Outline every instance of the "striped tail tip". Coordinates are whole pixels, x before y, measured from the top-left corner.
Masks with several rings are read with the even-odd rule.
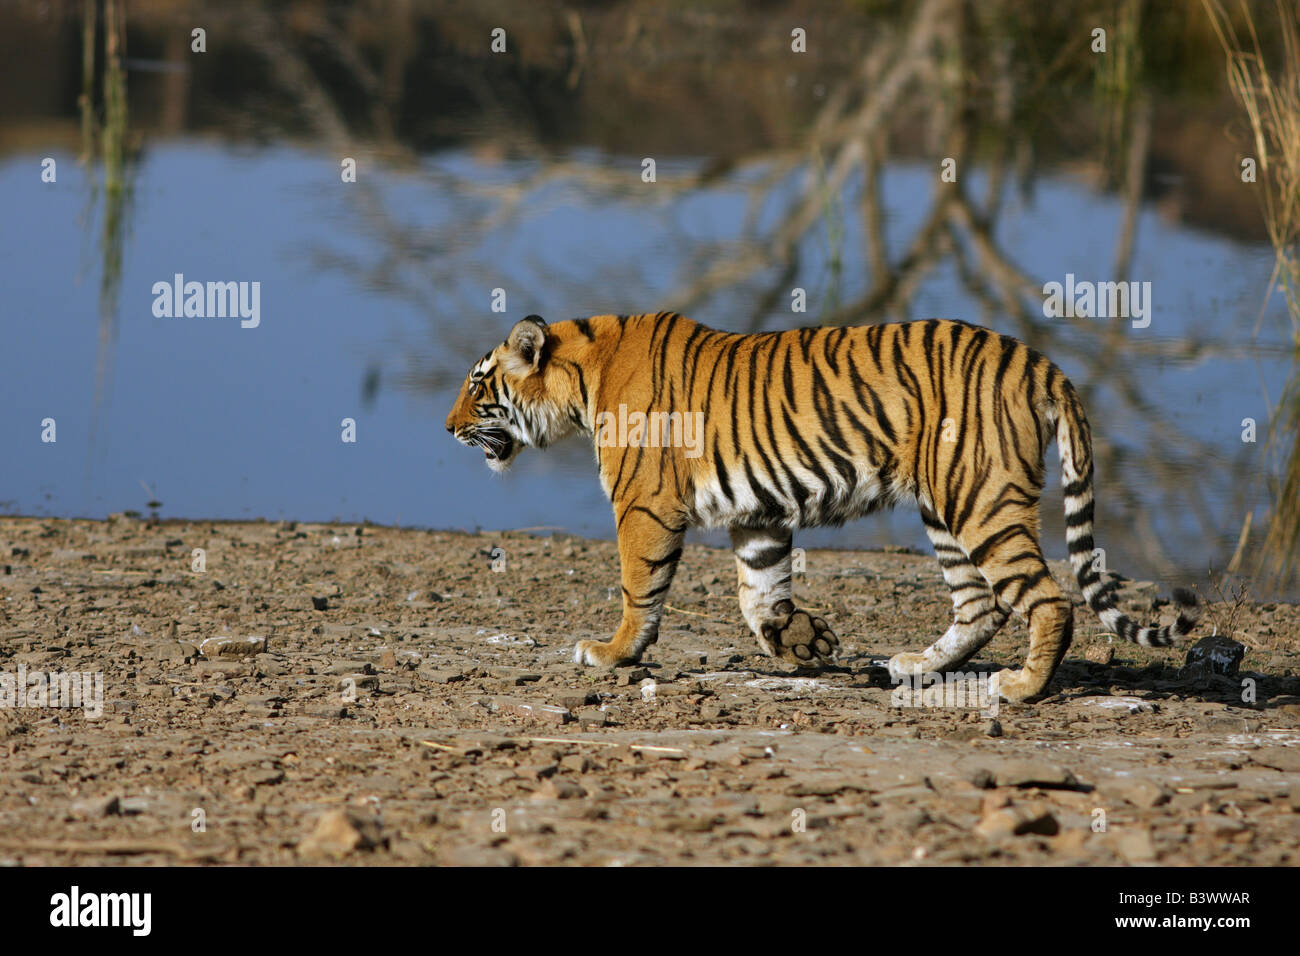
[[[1099,615],[1104,624],[1112,629],[1122,639],[1141,646],[1154,647],[1165,647],[1177,645],[1190,635],[1200,615],[1201,609],[1199,600],[1195,594],[1185,589],[1180,588],[1173,590],[1173,599],[1178,610],[1178,616],[1174,624],[1161,627],[1142,626],[1113,606],[1106,608]]]

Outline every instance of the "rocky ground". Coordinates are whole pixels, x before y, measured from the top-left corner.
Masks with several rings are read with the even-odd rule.
[[[735,607],[733,563],[729,552],[688,546],[658,643],[639,666],[602,674],[570,663],[575,640],[609,637],[620,618],[613,542],[513,534],[471,535],[336,525],[148,521],[128,514],[103,522],[0,518],[0,677],[54,672],[103,674],[103,715],[94,720],[84,709],[0,705],[0,863],[697,864],[745,863],[954,864],[1283,864],[1300,862],[1300,615],[1294,604],[1211,603],[1199,633],[1229,635],[1245,648],[1237,675],[1232,661],[1183,668],[1185,653],[1114,645],[1089,611],[1076,613],[1076,639],[1048,700],[994,708],[979,699],[980,673],[1018,663],[1026,647],[1023,627],[1008,628],[955,687],[893,688],[881,664],[895,651],[923,648],[947,626],[951,608],[934,558],[906,553],[809,551],[795,595],[830,619],[845,646],[839,667],[798,674],[759,654]],[[1155,585],[1128,582],[1125,606],[1145,617],[1171,617]]]

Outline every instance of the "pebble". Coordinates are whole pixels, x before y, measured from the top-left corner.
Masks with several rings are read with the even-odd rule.
[[[502,681],[508,685],[518,686],[539,681],[542,677],[539,673],[527,671],[518,668],[508,667],[488,667],[488,674],[492,677]]]
[[[1300,773],[1300,748],[1275,746],[1257,749],[1249,753],[1249,757],[1252,762],[1273,769],[1285,772]]]
[[[587,796],[587,791],[577,783],[561,778],[549,777],[531,795],[531,799],[577,799]]]
[[[353,808],[330,810],[321,816],[311,834],[298,845],[297,850],[300,856],[307,858],[327,857],[334,859],[340,859],[358,850],[371,850],[386,844],[377,820]]]
[[[562,725],[574,719],[572,713],[566,708],[550,704],[527,701],[504,697],[492,698],[491,709],[521,717],[539,720],[548,723]]]
[[[1197,728],[1219,734],[1243,734],[1250,733],[1252,729],[1252,723],[1243,717],[1227,714],[1213,714],[1201,716],[1197,721]]]
[[[459,671],[426,667],[420,667],[416,672],[416,677],[429,682],[439,684],[446,684],[466,680],[465,675]]]
[[[571,711],[577,711],[587,705],[598,703],[598,695],[578,690],[561,692],[557,698],[559,705]]]
[[[1180,676],[1190,679],[1216,674],[1229,677],[1237,675],[1240,663],[1244,656],[1246,649],[1243,644],[1223,635],[1212,635],[1201,639],[1189,648]]]
[[[1052,812],[1045,808],[1036,808],[1016,806],[1007,806],[987,814],[975,825],[974,830],[978,835],[991,839],[1031,834],[1054,836],[1059,832],[1060,826]]]
[[[1079,782],[1069,770],[1059,765],[1046,761],[1033,759],[1009,760],[993,765],[990,769],[996,786],[1025,788],[1029,787],[1075,789],[1079,788]]]
[[[588,771],[591,766],[591,762],[585,755],[579,754],[571,754],[561,758],[559,763],[562,770],[580,774]]]
[[[223,637],[206,638],[198,646],[199,653],[208,658],[235,658],[252,657],[267,651],[267,639],[262,636],[250,636],[245,638]]]
[[[1109,665],[1114,659],[1115,653],[1113,645],[1108,643],[1090,644],[1085,650],[1084,655],[1086,660],[1103,665]]]
[[[1153,841],[1149,830],[1143,828],[1120,833],[1116,839],[1115,848],[1118,855],[1127,861],[1133,863],[1150,862],[1156,860],[1156,853]]]
[[[322,673],[333,676],[350,676],[375,674],[375,669],[370,662],[345,660],[335,662],[329,665]]]
[[[1142,778],[1127,779],[1123,778],[1113,778],[1102,783],[1099,787],[1101,793],[1127,802],[1142,809],[1148,809],[1168,803],[1170,799],[1170,792],[1162,786],[1150,780]]]

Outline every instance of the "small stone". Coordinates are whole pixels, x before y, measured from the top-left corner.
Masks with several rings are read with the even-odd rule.
[[[320,857],[340,859],[358,850],[372,850],[387,843],[381,832],[378,821],[351,807],[327,812],[319,820],[313,831],[297,848],[299,855],[307,858]]]
[[[557,698],[559,705],[571,711],[577,711],[590,703],[596,703],[597,699],[595,695],[582,691],[562,691]]]
[[[280,709],[282,702],[280,698],[272,697],[251,697],[241,699],[245,711],[249,716],[261,718],[279,716]]]
[[[1028,787],[1074,789],[1078,788],[1078,781],[1068,769],[1046,761],[1032,760],[1009,760],[995,767],[996,784],[1000,787]]]
[[[211,660],[204,659],[197,662],[194,667],[200,675],[209,674],[218,675],[249,674],[249,666],[245,661],[225,659]]]
[[[1052,842],[1052,848],[1055,852],[1065,855],[1074,856],[1080,854],[1085,850],[1090,837],[1090,830],[1085,828],[1072,828],[1060,832]]]
[[[1300,749],[1277,746],[1259,748],[1249,753],[1251,761],[1262,766],[1281,771],[1300,773]]]
[[[1184,667],[1179,675],[1187,678],[1195,678],[1215,674],[1231,677],[1236,675],[1246,649],[1244,645],[1224,635],[1213,635],[1201,639],[1188,650]]]
[[[725,710],[719,702],[715,700],[704,700],[700,706],[700,718],[705,721],[715,721],[721,718],[725,714]]]
[[[1113,645],[1108,643],[1103,644],[1093,644],[1088,646],[1085,650],[1085,659],[1092,662],[1104,665],[1108,665],[1113,661],[1115,653]]]
[[[1247,826],[1243,821],[1231,817],[1215,814],[1208,814],[1200,817],[1195,824],[1197,829],[1215,836],[1231,836],[1246,830]]]
[[[361,690],[378,690],[380,686],[380,680],[378,676],[373,674],[357,673],[342,676],[337,683],[337,689],[342,691]]]
[[[1199,728],[1213,733],[1234,734],[1245,734],[1251,732],[1251,726],[1249,721],[1242,717],[1228,714],[1212,714],[1200,717],[1197,722]]]
[[[969,778],[972,785],[979,789],[990,789],[996,786],[996,777],[993,772],[984,767],[974,769]]]
[[[165,641],[139,649],[139,654],[142,659],[161,661],[182,661],[187,659],[195,653],[194,645],[175,641]]]
[[[587,772],[590,767],[590,761],[586,756],[579,754],[572,754],[564,757],[559,762],[562,770],[580,774]]]
[[[318,704],[306,707],[303,712],[306,716],[325,719],[334,719],[346,717],[348,713],[347,708],[337,704],[330,704],[322,705]]]
[[[323,611],[328,610],[329,606],[328,598],[324,596],[312,596],[311,600],[313,608],[318,611]]]
[[[532,799],[577,799],[587,796],[586,790],[574,782],[560,778],[551,777],[545,780],[542,784],[532,795]]]
[[[518,686],[539,681],[541,677],[540,673],[526,671],[518,668],[508,667],[492,667],[488,669],[489,675],[509,685]]]
[[[1009,794],[1005,791],[995,791],[983,795],[980,811],[982,816],[989,816],[997,811],[1011,806],[1012,802]]]
[[[607,716],[605,711],[598,708],[585,708],[577,712],[577,719],[580,726],[584,729],[591,727],[601,727],[606,725],[607,720]]]
[[[683,816],[681,817],[670,817],[664,820],[661,825],[663,829],[669,832],[698,833],[708,832],[722,822],[723,818],[719,816]]]
[[[519,864],[518,856],[503,847],[483,846],[456,846],[444,851],[441,862],[445,865],[455,867],[512,867]]]
[[[416,677],[429,682],[439,684],[446,684],[466,680],[465,675],[459,671],[426,667],[420,667],[416,672]]]
[[[117,814],[124,816],[136,816],[144,813],[149,809],[149,804],[147,798],[141,797],[124,797],[119,800]]]
[[[1116,778],[1100,785],[1101,793],[1121,799],[1141,809],[1148,809],[1168,803],[1170,799],[1170,792],[1152,780],[1142,778],[1130,779]]]
[[[198,647],[199,653],[206,658],[235,658],[252,657],[267,651],[266,637],[256,636],[242,638],[226,637],[214,637],[203,640]]]
[[[1060,831],[1059,823],[1051,812],[1045,808],[1036,808],[1009,806],[995,811],[987,815],[976,824],[974,831],[979,835],[990,839],[1031,834],[1054,836]]]
[[[572,713],[566,708],[550,704],[529,702],[512,698],[499,697],[492,700],[491,710],[500,711],[522,717],[540,720],[544,722],[560,725],[566,724],[572,720]]]
[[[991,738],[998,738],[1003,736],[1003,730],[1000,722],[996,719],[992,719],[984,726],[984,735]]]
[[[344,660],[332,663],[325,669],[324,674],[335,676],[353,676],[361,674],[369,675],[375,672],[372,664],[364,661],[356,661]]]
[[[1127,861],[1132,863],[1147,862],[1155,860],[1156,854],[1150,832],[1146,828],[1123,833],[1117,838],[1115,847],[1117,854]]]
[[[72,814],[81,817],[91,818],[121,815],[121,802],[119,796],[115,796],[95,798],[78,801],[71,806]]]

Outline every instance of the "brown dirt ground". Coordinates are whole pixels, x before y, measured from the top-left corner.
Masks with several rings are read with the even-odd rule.
[[[1077,612],[1075,641],[1048,700],[986,712],[897,693],[880,665],[894,652],[924,647],[947,626],[951,608],[935,561],[925,554],[809,551],[796,596],[828,617],[845,645],[839,668],[795,674],[760,653],[738,617],[730,552],[689,545],[658,642],[638,667],[598,673],[570,662],[575,640],[609,637],[619,620],[614,543],[525,534],[471,535],[348,525],[151,521],[128,515],[105,521],[0,518],[0,670],[103,672],[105,709],[97,721],[74,709],[0,708],[0,863],[696,864],[744,863],[1281,864],[1300,862],[1300,607],[1284,604],[1211,605],[1199,633],[1230,633],[1248,647],[1238,678],[1182,675],[1183,653],[1112,645],[1090,612]],[[968,671],[1016,664],[1024,653],[1025,631],[1009,627]],[[1125,605],[1145,617],[1168,617],[1154,584],[1128,582]],[[234,657],[240,645],[204,639],[265,637],[262,653]],[[192,548],[206,549],[206,571],[191,571]],[[504,550],[505,569],[493,571],[493,548]]]

